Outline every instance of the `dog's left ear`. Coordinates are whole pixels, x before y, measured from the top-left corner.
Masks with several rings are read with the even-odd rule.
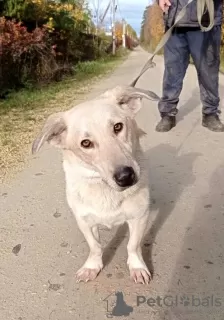
[[[33,140],[32,149],[32,154],[34,154],[38,152],[45,142],[47,142],[57,147],[61,147],[63,146],[66,134],[66,129],[67,129],[64,117],[64,113],[63,112],[59,112],[54,114],[53,114],[48,117],[41,131],[34,141]]]
[[[117,91],[116,98],[118,105],[124,110],[135,115],[140,109],[142,105],[142,99],[145,98],[149,100],[155,101],[159,101],[160,97],[155,93],[151,91],[132,87],[118,88],[117,86]]]

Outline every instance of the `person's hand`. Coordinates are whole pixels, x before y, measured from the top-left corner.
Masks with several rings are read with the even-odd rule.
[[[159,0],[159,5],[163,12],[166,12],[171,5],[170,1],[168,0]]]

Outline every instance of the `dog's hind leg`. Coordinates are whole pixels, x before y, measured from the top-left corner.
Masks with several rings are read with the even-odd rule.
[[[130,233],[129,240],[127,247],[128,253],[128,258],[127,263],[129,267],[130,273],[131,278],[137,283],[149,284],[151,277],[151,275],[143,259],[142,255],[141,246],[141,242],[144,236],[145,231],[146,231],[148,219],[148,211],[144,216],[139,219],[128,220],[129,230]]]
[[[90,281],[95,279],[103,267],[102,258],[102,250],[101,245],[99,241],[99,234],[98,229],[96,226],[92,227],[89,227],[89,226],[84,220],[80,219],[77,220],[78,225],[84,236],[89,246],[90,250],[89,256],[88,257],[84,265],[78,270],[76,274],[77,282],[83,281],[85,282]]]

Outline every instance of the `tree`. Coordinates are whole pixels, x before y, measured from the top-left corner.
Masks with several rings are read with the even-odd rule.
[[[132,27],[130,24],[127,24],[126,28],[126,32],[131,38],[132,36],[132,38],[137,40],[138,36],[137,38],[137,33],[136,32]]]
[[[116,21],[115,26],[115,34],[116,38],[118,41],[122,41],[123,29],[123,23],[119,21]]]
[[[162,10],[160,8],[157,3],[152,4],[154,5],[147,6],[143,14],[142,24],[141,29],[141,41],[143,44],[148,46],[150,50],[154,50],[156,46],[160,40],[164,32],[164,26]]]
[[[115,32],[117,40],[122,41],[123,29],[123,22],[119,21],[118,20],[115,24]],[[134,30],[130,24],[126,24],[126,34],[130,37],[136,40],[138,39],[137,34],[135,30]]]
[[[143,42],[147,39],[145,39],[145,35],[144,33],[145,27],[147,24],[147,18],[149,5],[148,7],[147,5],[143,13],[142,21],[141,25],[140,38],[140,42],[145,43]]]

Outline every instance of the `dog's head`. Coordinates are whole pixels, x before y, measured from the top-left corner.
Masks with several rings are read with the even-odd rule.
[[[140,89],[129,87],[118,87],[107,91],[96,99],[91,101],[86,102],[67,111],[54,114],[48,118],[41,132],[33,143],[32,150],[33,153],[38,152],[42,145],[46,142],[63,149],[65,157],[71,165],[77,166],[79,162],[85,169],[85,174],[92,178],[101,178],[114,189],[122,190],[133,185],[138,181],[140,173],[140,168],[137,159],[137,153],[139,149],[139,138],[144,132],[138,128],[134,118],[136,114],[140,109],[142,104],[142,98],[146,98],[152,100],[159,100],[158,96],[152,92]]]

